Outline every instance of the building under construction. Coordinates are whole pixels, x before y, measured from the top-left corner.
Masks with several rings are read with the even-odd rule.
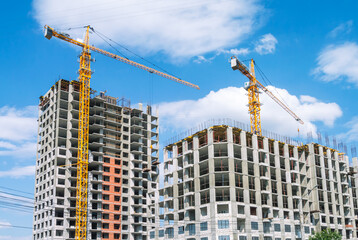
[[[156,214],[155,209],[148,208],[158,197],[158,152],[158,116],[152,115],[150,105],[144,111],[141,106],[132,109],[128,104],[119,104],[119,100],[101,93],[90,99],[89,120],[88,199],[87,239],[149,239],[146,235],[154,226],[152,216]],[[80,84],[76,81],[59,80],[40,100],[38,126],[38,142],[36,168],[35,203],[33,239],[75,239],[76,203],[76,170],[78,144],[79,94]]]
[[[164,148],[164,188],[160,189],[161,196],[158,227],[149,233],[150,239],[226,240],[275,240],[308,239],[311,234],[324,229],[336,230],[346,239],[357,239],[358,213],[357,188],[358,180],[355,176],[358,158],[353,158],[354,168],[350,167],[348,157],[333,149],[315,143],[297,146],[253,134],[234,127],[222,125],[209,127]]]
[[[217,240],[261,240],[306,239],[315,232],[325,229],[337,230],[345,239],[357,239],[358,205],[357,193],[358,179],[355,175],[358,163],[355,157],[351,168],[348,157],[334,149],[314,143],[303,145],[282,142],[226,125],[213,125],[164,148],[164,187],[159,190],[158,116],[152,115],[151,106],[135,108],[103,93],[91,97],[89,116],[89,141],[87,239],[130,239],[137,240],[160,239]],[[79,82],[60,80],[40,99],[39,112],[38,149],[36,172],[34,224],[33,239],[75,239],[76,223],[76,194],[79,99]]]

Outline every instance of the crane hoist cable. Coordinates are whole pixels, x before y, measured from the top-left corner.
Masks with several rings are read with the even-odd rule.
[[[161,67],[149,60],[143,57],[129,49],[122,44],[121,44],[117,41],[115,41],[97,30],[95,30],[95,33],[102,35],[102,37],[106,38],[107,39],[115,44],[129,52],[137,57],[142,60],[150,64],[154,67],[161,70],[166,73],[176,77],[178,77],[172,73],[168,72],[168,71]]]

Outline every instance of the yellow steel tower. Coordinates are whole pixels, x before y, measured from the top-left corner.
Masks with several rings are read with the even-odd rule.
[[[249,82],[245,83],[245,88],[248,92],[249,112],[250,116],[250,120],[251,132],[258,135],[262,135],[261,126],[261,121],[260,114],[261,106],[259,97],[260,89],[268,95],[278,104],[301,124],[304,124],[304,122],[286,105],[280,100],[270,91],[257,80],[255,76],[254,64],[254,60],[251,58],[250,66],[250,70],[241,62],[234,55],[231,59],[231,66],[233,70],[238,70],[249,79]]]
[[[77,171],[76,205],[76,239],[86,239],[87,210],[87,195],[88,173],[88,166],[89,122],[89,113],[90,91],[91,67],[90,69],[91,55],[89,48],[89,26],[87,26],[82,53],[80,57],[79,79],[80,81],[79,116],[78,148]]]
[[[70,38],[68,34],[60,33],[46,25],[45,28],[45,37],[49,39],[53,36],[76,45],[82,47],[82,52],[80,58],[79,80],[81,85],[80,87],[79,120],[78,149],[77,169],[76,204],[76,225],[75,240],[86,240],[87,226],[87,195],[88,173],[88,166],[89,122],[90,83],[91,75],[91,70],[90,66],[91,56],[90,50],[96,52],[144,70],[193,88],[200,89],[197,85],[193,84],[171,75],[167,74],[146,66],[98,48],[89,45],[89,30],[95,31],[90,26],[86,26],[86,30],[85,37],[83,42]]]
[[[256,134],[261,135],[261,127],[260,110],[260,106],[261,106],[259,98],[259,89],[257,85],[257,81],[255,75],[254,66],[254,62],[255,61],[251,60],[251,65],[250,63],[252,79],[251,77],[247,91],[248,91],[249,108],[251,132]]]

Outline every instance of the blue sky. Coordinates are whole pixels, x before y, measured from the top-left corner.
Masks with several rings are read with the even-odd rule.
[[[91,24],[95,29],[172,73],[201,87],[200,91],[186,87],[135,68],[98,54],[93,54],[96,60],[93,65],[94,73],[91,84],[95,90],[107,90],[109,95],[129,98],[133,104],[140,102],[151,103],[159,109],[161,129],[161,142],[174,135],[210,118],[229,118],[248,123],[247,98],[242,87],[247,79],[239,73],[231,70],[229,62],[230,56],[235,54],[242,60],[253,58],[272,84],[271,90],[285,101],[306,123],[301,129],[303,133],[320,131],[344,140],[349,145],[358,142],[358,112],[356,104],[358,81],[358,20],[356,16],[357,1],[345,1],[339,4],[335,1],[243,1],[235,0],[179,1],[147,0],[97,1],[91,0],[82,8],[81,1],[73,0],[54,1],[35,0],[16,2],[6,1],[3,5],[0,40],[1,77],[0,114],[0,186],[32,193],[34,184],[33,167],[35,163],[36,125],[38,97],[45,93],[59,78],[71,80],[77,78],[79,48],[57,39],[46,40],[43,36],[42,28],[45,23],[58,29],[66,29]],[[297,137],[297,123],[266,96],[262,95],[262,127],[292,137]],[[1,224],[32,227],[32,214],[0,208],[0,239],[31,239],[31,230],[5,227]],[[90,40],[93,44],[109,51],[114,51],[93,33]],[[82,38],[83,29],[67,30],[73,38]],[[137,57],[121,48],[117,48],[133,60],[143,62]],[[11,192],[19,195],[30,196],[20,192]],[[11,191],[0,187],[1,191]]]

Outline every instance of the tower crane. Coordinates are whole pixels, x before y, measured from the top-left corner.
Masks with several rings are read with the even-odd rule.
[[[234,55],[231,59],[231,66],[233,70],[238,70],[249,79],[249,82],[245,82],[244,88],[248,91],[248,96],[250,120],[251,132],[261,136],[262,135],[261,124],[261,119],[260,115],[261,107],[260,98],[259,100],[260,89],[268,95],[278,104],[286,111],[298,122],[301,124],[304,124],[304,122],[285,104],[280,100],[270,91],[262,84],[257,80],[255,76],[254,61],[255,60],[251,59],[250,66],[250,70]]]
[[[87,224],[87,194],[88,172],[88,163],[89,117],[90,89],[90,81],[92,72],[90,67],[91,59],[91,51],[96,52],[136,67],[174,81],[193,88],[200,89],[197,85],[193,84],[171,75],[154,69],[128,59],[106,51],[96,47],[89,45],[89,31],[94,31],[92,27],[86,26],[86,30],[85,37],[83,42],[73,39],[67,34],[58,32],[54,29],[46,25],[44,27],[44,34],[47,39],[55,37],[83,48],[80,57],[79,79],[80,85],[79,112],[79,118],[78,151],[77,164],[76,207],[76,223],[75,240],[86,240]]]

